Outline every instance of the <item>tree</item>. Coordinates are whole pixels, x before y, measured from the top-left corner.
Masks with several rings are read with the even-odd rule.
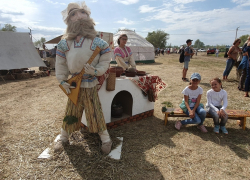
[[[205,44],[198,39],[197,39],[194,44],[194,48],[204,48],[205,46]]]
[[[41,39],[34,42],[34,45],[37,47],[42,47],[43,43],[47,42],[45,41],[47,40],[43,37],[41,37]]]
[[[153,44],[154,47],[159,48],[165,48],[166,46],[167,41],[169,38],[169,34],[164,32],[165,31],[160,30],[156,30],[158,31],[148,32],[147,38],[146,36],[146,40],[150,42],[152,44]]]
[[[239,46],[242,47],[245,43],[249,36],[247,33],[246,35],[242,35],[242,36],[238,38],[241,39],[241,42]]]
[[[5,24],[5,26],[0,30],[3,31],[9,31],[16,32],[16,27],[11,25],[12,24]]]

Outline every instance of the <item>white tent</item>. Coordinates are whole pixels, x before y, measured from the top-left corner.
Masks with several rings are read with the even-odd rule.
[[[0,31],[0,70],[4,70],[17,69],[35,67],[46,66],[40,57],[31,40],[29,33],[10,32],[6,31]]]
[[[116,34],[115,34],[113,38],[114,40],[114,47],[117,47],[118,45],[117,41],[119,37],[121,34],[125,34],[128,36],[128,40],[126,44],[126,46],[130,47],[133,54],[134,58],[137,63],[141,62],[142,63],[153,63],[155,62],[154,58],[155,60],[154,46],[150,43],[144,38],[133,31],[131,30],[121,30]],[[114,63],[115,60],[113,55],[112,60],[113,62],[110,63]]]

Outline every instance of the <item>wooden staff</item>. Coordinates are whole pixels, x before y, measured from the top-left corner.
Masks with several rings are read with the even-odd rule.
[[[71,85],[69,86],[73,86],[76,87],[71,89],[71,93],[69,94],[68,95],[66,91],[61,84],[59,86],[72,102],[76,105],[77,105],[78,97],[80,89],[82,77],[85,72],[85,70],[84,66],[80,73],[75,76],[71,78],[66,81],[66,82]],[[87,63],[90,64],[91,64],[94,59],[96,56],[101,50],[98,46],[97,46],[95,50],[90,58]]]

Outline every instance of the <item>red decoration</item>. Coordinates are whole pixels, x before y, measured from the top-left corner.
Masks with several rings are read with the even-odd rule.
[[[160,92],[166,88],[168,86],[162,80],[159,76],[149,75],[145,75],[147,76],[139,76],[138,79],[132,78],[130,78],[126,77],[135,83],[137,85],[146,93],[148,92],[149,88],[151,88],[153,90],[155,99],[157,99],[157,96],[159,93]]]

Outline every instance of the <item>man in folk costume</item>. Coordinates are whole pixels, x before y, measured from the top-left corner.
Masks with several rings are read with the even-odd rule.
[[[85,67],[85,73],[82,78],[80,91],[79,93],[77,105],[76,105],[69,99],[67,103],[65,115],[61,131],[60,139],[55,144],[54,151],[57,152],[62,150],[63,144],[68,142],[69,135],[73,132],[79,130],[83,111],[85,109],[87,124],[90,133],[98,133],[102,142],[102,150],[106,155],[110,152],[112,144],[106,125],[104,118],[100,101],[98,96],[97,87],[98,81],[96,76],[101,76],[108,70],[111,57],[111,52],[108,43],[96,36],[97,33],[94,27],[95,24],[92,18],[90,18],[90,10],[83,1],[78,3],[69,3],[67,8],[62,13],[64,22],[67,24],[67,29],[60,42],[58,43],[56,55],[56,76],[58,80],[68,94],[71,93],[70,88],[75,88],[66,82],[68,78],[69,72],[74,75],[76,75]],[[87,63],[97,46],[102,50],[94,59],[90,65]]]

